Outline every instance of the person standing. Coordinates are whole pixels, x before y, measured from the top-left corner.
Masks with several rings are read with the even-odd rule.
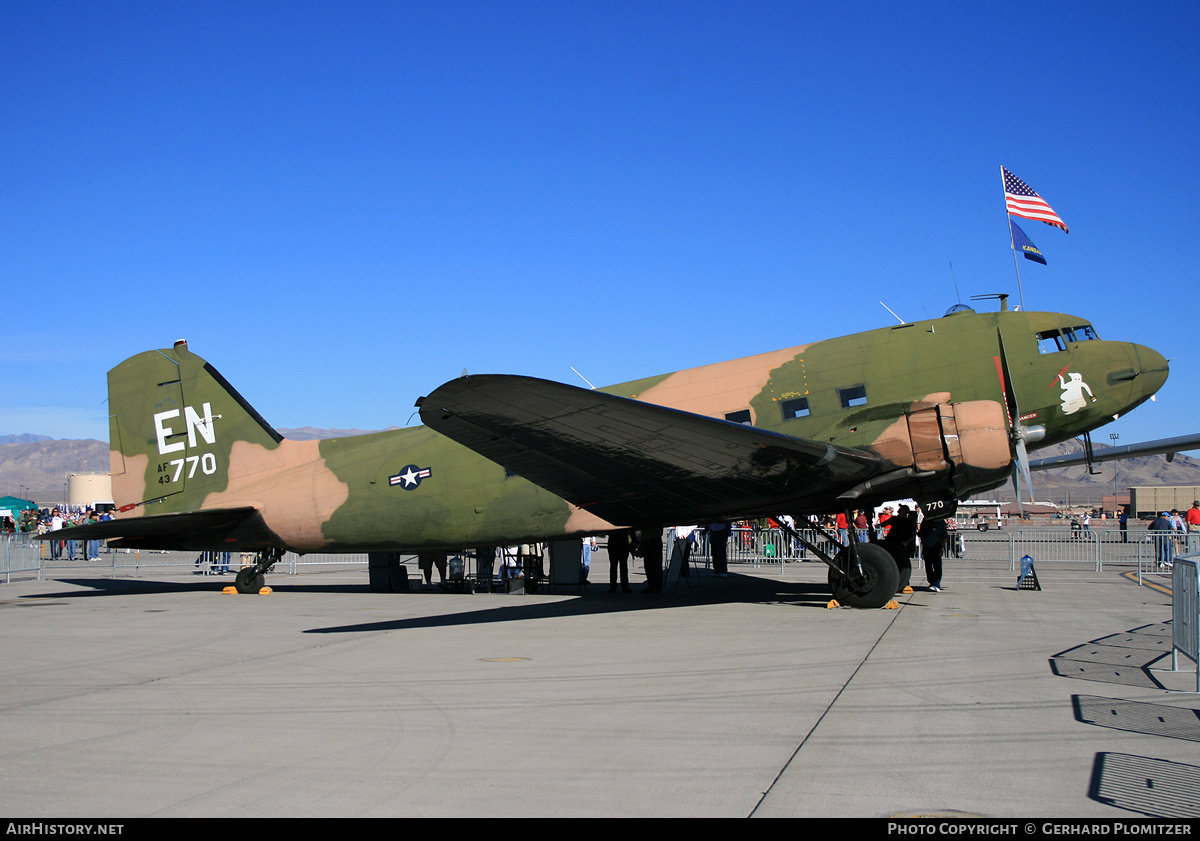
[[[68,537],[66,541],[66,547],[69,561],[74,561],[75,557],[77,541],[69,537],[71,533],[70,529],[78,525],[78,515],[69,515],[64,522],[64,531]]]
[[[432,586],[432,570],[436,564],[439,574],[439,583],[444,586],[446,579],[447,552],[425,551],[418,553],[418,567],[422,574],[426,590]]]
[[[1200,500],[1195,500],[1191,508],[1186,513],[1185,518],[1188,532],[1200,532]]]
[[[650,594],[661,594],[663,585],[663,538],[661,526],[641,529],[638,545],[642,557],[648,586],[642,592]]]
[[[853,525],[857,533],[857,539],[861,542],[867,542],[869,539],[869,533],[870,523],[864,511],[858,509],[855,514]]]
[[[707,529],[710,552],[714,573],[720,577],[726,577],[728,573],[727,566],[727,545],[730,532],[730,524],[725,522],[708,523]]]
[[[1174,525],[1169,513],[1165,511],[1149,525],[1148,529],[1154,533],[1154,541],[1156,549],[1156,559],[1160,569],[1173,564],[1174,550],[1174,541],[1173,537]]]
[[[839,512],[835,519],[839,543],[843,546],[849,546],[849,522],[845,512]]]
[[[927,580],[931,592],[942,592],[942,562],[944,549],[948,534],[945,518],[931,518],[927,517],[922,521],[919,531],[922,555],[925,564]]]
[[[609,592],[613,593],[617,592],[617,580],[619,575],[622,592],[632,592],[629,582],[628,573],[628,559],[630,552],[630,533],[626,530],[609,533],[607,549],[610,567],[609,574],[610,581]]]
[[[53,533],[61,531],[64,525],[64,521],[60,514],[58,509],[54,508],[51,512],[49,530]],[[59,535],[51,538],[51,553],[52,559],[57,560],[62,557],[63,543]]]
[[[902,591],[909,584],[911,577],[911,554],[917,531],[916,511],[910,512],[906,504],[900,504],[896,514],[889,522],[890,527],[886,537],[881,541],[881,545],[891,554],[897,565],[899,572],[898,591]]]
[[[586,585],[589,581],[590,569],[592,556],[597,547],[596,537],[592,536],[586,536],[582,538],[581,553],[580,583]]]
[[[85,557],[87,561],[99,561],[99,541],[92,539],[85,541]],[[87,525],[99,524],[100,520],[98,513],[91,509],[87,510]]]

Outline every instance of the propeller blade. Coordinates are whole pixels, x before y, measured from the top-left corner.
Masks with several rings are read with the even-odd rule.
[[[1014,462],[1012,473],[1012,478],[1014,490],[1014,494],[1017,502],[1020,518],[1024,521],[1024,508],[1019,477],[1019,472],[1016,463]]]
[[[1020,424],[1021,415],[1014,390],[1011,386],[1011,378],[1002,336],[998,327],[997,336],[999,354],[994,358],[1009,422],[1009,432],[1013,453],[1013,483],[1018,505],[1023,520],[1024,517],[1023,498],[1020,479],[1024,478],[1025,489],[1029,494],[1029,503],[1034,503],[1026,437],[1032,431],[1041,429],[1037,426],[1028,430]],[[1044,433],[1042,428],[1041,434],[1028,436],[1035,440],[1040,440]]]
[[[1023,479],[1025,488],[1029,495],[1029,500],[1030,504],[1035,504],[1032,489],[1031,474],[1027,447],[1025,438],[1018,432],[1018,436],[1016,446],[1017,456],[1014,467],[1014,475],[1019,472]]]

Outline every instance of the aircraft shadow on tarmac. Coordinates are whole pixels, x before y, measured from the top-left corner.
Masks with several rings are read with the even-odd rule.
[[[606,585],[594,583],[586,589],[568,588],[567,592],[541,591],[537,595],[574,595],[578,597],[550,602],[523,602],[520,595],[507,596],[496,594],[490,597],[500,600],[495,607],[442,614],[351,625],[310,629],[305,633],[361,633],[405,629],[481,624],[541,618],[578,616],[644,610],[690,607],[708,604],[752,603],[825,608],[830,598],[828,587],[816,583],[780,580],[732,574],[727,578],[719,580],[704,575],[701,584],[666,586],[662,595],[642,594],[640,586],[632,593],[608,593]]]
[[[732,574],[721,580],[707,574],[692,577],[692,584],[665,585],[663,595],[644,595],[638,585],[633,593],[608,593],[606,584],[595,582],[584,588],[576,587],[544,588],[534,595],[565,596],[556,601],[528,600],[520,594],[476,594],[479,608],[396,620],[309,629],[306,633],[364,633],[399,629],[481,624],[539,618],[578,616],[643,610],[690,607],[708,604],[756,603],[825,609],[830,597],[828,586],[818,583]],[[28,599],[74,598],[206,592],[221,596],[221,587],[230,581],[206,577],[178,582],[121,578],[58,578],[75,589],[32,595]],[[280,575],[270,583],[274,594],[370,594],[367,584],[339,584],[315,582],[310,579],[291,585]],[[448,595],[441,590],[413,590],[386,595],[407,599]]]
[[[27,599],[68,598],[82,598],[160,593],[167,594],[175,593],[208,592],[220,595],[224,586],[232,585],[233,577],[206,577],[197,576],[195,580],[167,581],[141,579],[96,577],[92,578],[57,578],[53,580],[76,587],[89,588],[85,590],[72,590],[55,593],[39,593],[20,596]],[[327,585],[323,584],[315,586],[286,586],[271,589],[283,592],[295,591],[329,593],[369,593],[367,585],[337,584]]]

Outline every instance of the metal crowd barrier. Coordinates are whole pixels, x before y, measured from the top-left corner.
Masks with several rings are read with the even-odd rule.
[[[1152,575],[1171,576],[1176,557],[1186,554],[1193,555],[1200,552],[1200,533],[1162,532],[1146,532],[1136,542],[1137,548],[1138,580],[1140,585],[1143,577]]]
[[[1105,564],[1126,564],[1137,567],[1139,583],[1143,576],[1170,576],[1175,555],[1200,552],[1200,533],[1160,532],[1121,532],[1114,528],[1075,531],[1062,527],[951,531],[946,556],[1005,563],[1015,572],[1022,557],[1028,553],[1036,562],[1086,563],[1101,572]],[[29,534],[5,535],[0,542],[0,571],[6,584],[15,576],[43,578],[69,572],[136,576],[145,571],[185,574],[213,574],[211,553],[109,549],[101,544],[99,561],[53,559],[49,542],[33,541]],[[818,561],[814,554],[776,528],[761,529],[733,527],[727,542],[728,563],[769,569],[775,566],[782,575],[790,564]],[[367,554],[312,554],[301,556],[289,552],[276,565],[272,573],[293,575],[325,569],[365,569],[368,563]],[[699,530],[690,563],[711,568],[711,556],[706,533]],[[801,529],[802,536],[834,555],[838,546],[815,529]],[[229,562],[230,576],[251,559],[232,552]],[[919,538],[913,549],[914,569],[920,568]],[[404,557],[404,564],[416,568],[416,557]],[[867,541],[866,531],[858,531],[858,540]],[[466,557],[467,567],[475,565],[472,558]]]
[[[818,558],[801,544],[776,527],[766,529],[735,527],[730,530],[727,542],[728,564],[746,564],[757,568],[779,566],[781,574],[789,563],[820,562]],[[702,566],[711,566],[711,554],[706,531],[698,531],[696,544],[691,555],[691,563]],[[822,548],[827,554],[835,555],[840,546],[815,529],[801,529],[796,530],[808,541]],[[867,530],[856,530],[857,540],[867,542],[869,536]],[[833,529],[826,532],[833,537],[837,538],[837,530]]]
[[[4,535],[3,545],[0,549],[0,570],[3,574],[5,583],[10,583],[14,574],[24,578],[31,577],[42,578],[42,565],[39,545],[30,540],[31,534]]]
[[[1016,570],[1022,557],[1028,554],[1036,561],[1090,564],[1098,573],[1107,564],[1136,566],[1141,574],[1170,574],[1170,567],[1157,564],[1165,545],[1170,544],[1174,552],[1200,552],[1200,533],[1127,533],[1114,528],[1077,530],[1061,527],[1029,528],[1011,528],[982,531],[966,529],[951,530],[945,556],[1008,563],[1010,570]],[[782,574],[789,563],[818,560],[801,546],[795,544],[778,529],[733,528],[727,543],[728,563],[765,567],[778,565]],[[700,532],[693,554],[694,562],[703,566],[711,562],[706,533]],[[826,547],[829,554],[835,554],[838,548],[815,530],[805,529],[800,532],[810,541]],[[920,568],[920,545],[918,537],[913,550],[914,569]],[[865,531],[859,530],[858,539],[865,542],[868,538]],[[836,537],[836,530],[828,532]]]
[[[185,574],[213,575],[226,564],[213,553],[147,550],[108,549],[101,542],[98,561],[89,561],[84,557],[82,541],[78,541],[77,558],[71,561],[64,550],[62,557],[54,558],[50,542],[32,540],[29,535],[6,535],[0,550],[0,572],[7,584],[13,576],[43,578],[69,573],[84,573],[137,576],[145,571]],[[286,553],[273,569],[272,574],[298,575],[302,570],[367,568],[367,554],[315,554],[301,555]],[[230,554],[228,566],[230,578],[245,564],[252,562],[252,556],[235,552]],[[415,567],[415,555],[411,560]]]
[[[1179,672],[1178,654],[1181,650],[1196,666],[1196,692],[1200,694],[1200,553],[1192,552],[1176,556],[1172,564],[1172,672]]]

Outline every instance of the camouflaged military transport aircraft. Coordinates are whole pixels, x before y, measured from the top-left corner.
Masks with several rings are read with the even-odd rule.
[[[111,472],[118,519],[77,529],[78,537],[110,538],[117,547],[256,552],[258,561],[237,576],[238,591],[254,592],[285,549],[301,553],[442,551],[555,540],[611,531],[787,513],[830,513],[912,496],[932,514],[951,511],[955,501],[1002,484],[1028,462],[1025,450],[1077,437],[1136,407],[1163,386],[1169,366],[1161,354],[1137,344],[1101,340],[1086,319],[1063,314],[1009,311],[953,311],[944,317],[861,333],[592,390],[521,376],[466,376],[443,385],[418,402],[424,426],[318,441],[283,439],[187,342],[133,356],[109,372]],[[878,545],[853,543],[834,558],[823,554],[834,596],[845,605],[882,606],[896,593],[899,572],[890,555]]]

